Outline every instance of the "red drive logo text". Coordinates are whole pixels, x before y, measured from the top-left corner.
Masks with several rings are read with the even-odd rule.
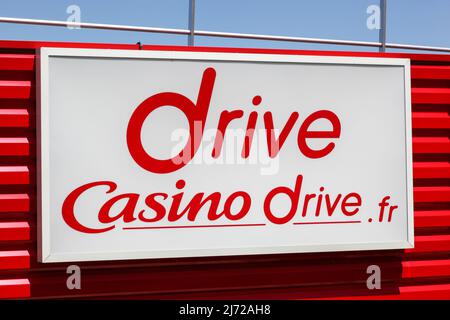
[[[160,92],[149,97],[136,107],[128,121],[127,131],[123,133],[126,137],[128,149],[122,151],[128,153],[145,174],[175,176],[172,183],[177,191],[173,194],[164,191],[142,194],[131,192],[117,192],[121,188],[113,181],[91,181],[72,190],[65,199],[62,206],[62,216],[67,225],[79,232],[91,234],[107,232],[119,228],[169,228],[181,221],[188,226],[195,226],[201,213],[213,225],[233,225],[244,221],[249,213],[258,214],[261,224],[277,224],[308,223],[317,218],[353,222],[358,222],[358,216],[362,202],[361,196],[356,192],[329,194],[324,186],[319,186],[314,193],[302,193],[302,186],[304,177],[301,172],[293,176],[291,185],[281,185],[267,191],[263,203],[254,203],[250,193],[245,190],[237,190],[230,194],[222,194],[220,190],[208,193],[199,192],[187,200],[183,192],[189,187],[189,181],[183,178],[183,167],[188,166],[198,150],[202,142],[206,122],[215,124],[215,136],[211,157],[217,158],[221,155],[227,130],[231,123],[242,123],[245,137],[240,148],[240,158],[248,158],[253,146],[255,129],[258,124],[263,129],[269,157],[274,158],[282,156],[280,152],[288,139],[295,139],[298,156],[313,160],[326,157],[338,147],[342,129],[339,116],[330,110],[323,108],[308,114],[293,111],[289,117],[280,122],[275,111],[264,110],[264,92],[249,93],[250,107],[230,107],[221,112],[218,119],[210,119],[208,115],[215,106],[211,104],[216,81],[220,76],[214,68],[209,67],[203,71],[202,77],[199,81],[197,99],[193,100],[177,92]],[[189,137],[183,149],[174,157],[166,159],[156,159],[143,147],[142,136],[143,124],[153,111],[168,106],[175,107],[183,114],[189,125]],[[97,223],[91,225],[81,222],[75,205],[89,192],[101,192],[102,197],[98,199],[98,211],[88,213],[95,216]],[[395,206],[388,207],[389,198],[387,195],[380,203],[380,217],[384,216],[391,221]],[[282,212],[273,208],[272,200],[282,194],[290,209]],[[330,129],[318,131],[311,128],[316,121],[326,121]],[[322,139],[322,148],[311,148],[311,141],[315,139]],[[282,123],[281,127],[274,129],[274,123]],[[120,210],[115,209],[119,202]]]

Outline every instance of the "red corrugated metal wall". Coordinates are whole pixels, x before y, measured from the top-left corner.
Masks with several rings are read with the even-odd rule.
[[[273,50],[144,46],[144,50],[170,49],[179,50],[258,52],[274,54],[287,53],[295,54],[404,57],[411,58],[412,68],[413,136],[415,223],[415,246],[414,250],[374,251],[319,254],[294,254],[207,258],[128,261],[78,264],[82,267],[82,290],[68,290],[66,286],[66,269],[69,264],[38,264],[36,258],[36,197],[35,66],[35,49],[42,46],[138,49],[132,45],[79,44],[0,41],[0,298],[49,298],[53,297],[132,298],[199,298],[228,299],[251,298],[274,299],[323,298],[387,298],[400,299],[430,298],[450,299],[450,109],[450,55],[391,54]],[[366,286],[367,267],[373,264],[381,266],[382,290],[368,290]]]

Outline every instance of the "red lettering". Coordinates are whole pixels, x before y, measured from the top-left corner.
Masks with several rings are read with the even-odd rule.
[[[314,150],[309,147],[305,139],[312,138],[339,138],[341,131],[341,125],[338,117],[333,112],[326,110],[321,110],[315,112],[308,116],[302,124],[299,130],[298,135],[298,146],[301,152],[306,156],[310,158],[321,158],[327,155],[334,149],[335,145],[332,141],[323,148],[319,150]],[[330,131],[309,131],[309,128],[312,123],[320,119],[325,119],[329,121],[332,125],[333,129]]]
[[[343,213],[347,216],[352,216],[359,212],[359,206],[360,208],[362,201],[361,196],[357,193],[350,193],[346,195],[342,201],[341,205],[341,209]],[[347,207],[358,207],[350,211],[347,208]],[[355,202],[350,202],[353,198]]]
[[[148,218],[144,216],[145,211],[144,210],[139,213],[139,220],[143,221],[144,222],[155,222],[159,221],[165,217],[166,211],[165,207],[159,202],[155,199],[158,197],[162,197],[164,201],[169,196],[165,193],[154,193],[149,195],[145,198],[145,202],[147,206],[155,211],[155,216],[152,218]]]
[[[224,206],[224,210],[222,213],[230,220],[239,220],[243,218],[249,211],[251,207],[251,197],[247,193],[242,191],[238,191],[231,194],[227,199]],[[231,207],[235,199],[239,198],[237,197],[241,197],[243,199],[243,203],[241,209],[236,214],[232,214],[231,211]]]
[[[328,216],[332,216],[342,196],[343,195],[339,194],[338,195],[333,203],[334,204],[331,204],[331,200],[329,195],[327,193],[325,196],[326,205],[328,214]]]
[[[67,225],[68,225],[75,230],[86,233],[100,233],[108,231],[114,229],[114,226],[107,227],[102,229],[96,229],[87,227],[80,224],[75,216],[74,209],[75,204],[81,194],[88,190],[98,186],[108,186],[106,193],[110,193],[114,191],[118,186],[113,182],[107,181],[100,181],[86,184],[76,189],[69,194],[66,198],[63,204],[62,209],[62,216]]]
[[[254,111],[255,112],[251,112],[249,117],[244,140],[244,145],[242,149],[242,153],[241,154],[243,158],[248,158],[250,151],[253,139],[253,136],[255,129],[258,113]]]
[[[211,194],[204,199],[204,193],[197,193],[181,213],[176,212],[179,206],[178,204],[175,208],[172,204],[168,217],[168,221],[177,221],[187,213],[187,217],[189,221],[195,221],[196,218],[199,212],[204,205],[209,202],[208,219],[214,220],[215,215],[216,215],[221,196],[219,192],[216,192]]]
[[[305,196],[303,209],[302,212],[302,217],[305,217],[307,213],[308,207],[310,200],[314,199],[316,196],[316,194],[306,194]]]
[[[221,113],[217,129],[217,133],[215,138],[214,145],[212,152],[212,157],[217,158],[220,156],[221,151],[227,127],[232,120],[240,118],[244,115],[242,110],[240,110],[226,111],[226,110]]]
[[[214,68],[209,68],[204,71],[198,95],[197,104],[195,104],[189,99],[183,95],[171,92],[165,92],[156,94],[148,98],[137,107],[130,118],[127,130],[127,142],[129,151],[136,163],[146,170],[156,173],[167,173],[175,171],[183,167],[195,154],[200,144],[203,134],[216,74]],[[185,147],[178,155],[170,159],[161,160],[154,158],[147,153],[142,145],[141,134],[142,127],[149,114],[155,110],[165,106],[172,106],[177,108],[182,111],[188,120],[190,129],[190,135]],[[200,124],[200,134],[195,131],[197,124]],[[185,154],[189,155],[187,160]]]
[[[270,191],[266,197],[264,201],[264,211],[266,216],[272,223],[279,224],[283,224],[289,222],[293,218],[297,211],[298,204],[301,188],[303,178],[302,175],[298,175],[296,181],[295,185],[294,190],[283,186],[277,187]],[[291,206],[289,211],[282,217],[278,217],[273,214],[270,207],[271,202],[273,198],[278,195],[283,193],[290,198]]]
[[[264,120],[266,133],[267,143],[270,158],[274,158],[278,154],[292,129],[299,116],[298,112],[293,112],[287,121],[285,125],[281,131],[278,139],[275,138],[273,120],[271,111],[264,114]]]
[[[99,212],[98,218],[99,222],[107,224],[115,221],[121,218],[127,223],[137,219],[133,216],[136,208],[137,202],[139,198],[139,195],[134,193],[129,193],[116,196],[107,201],[101,208]],[[122,209],[120,213],[113,217],[110,216],[110,212],[112,207],[118,202],[122,200],[122,199],[126,199],[126,203],[124,208]]]

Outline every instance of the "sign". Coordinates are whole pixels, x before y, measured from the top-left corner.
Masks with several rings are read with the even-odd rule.
[[[41,262],[57,262],[311,252],[411,248],[413,244],[413,220],[410,81],[409,60],[404,59],[203,52],[98,50],[86,49],[42,48],[40,52],[38,77],[39,89],[38,141],[39,255]]]

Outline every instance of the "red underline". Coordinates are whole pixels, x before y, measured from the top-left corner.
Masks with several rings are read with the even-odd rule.
[[[297,225],[301,225],[318,224],[342,224],[357,223],[361,223],[361,221],[329,221],[325,222],[296,222],[292,224]]]
[[[162,226],[140,227],[123,227],[123,230],[134,230],[157,229],[172,229],[195,228],[211,228],[234,227],[247,227],[266,226],[266,223],[259,223],[255,224],[232,224],[210,225],[192,225],[170,226]],[[361,223],[361,221],[355,221],[339,221],[305,222],[294,222],[293,225],[301,225],[322,224],[344,224],[357,223]]]
[[[151,229],[170,229],[191,228],[208,228],[229,227],[249,227],[260,226],[264,226],[267,224],[263,223],[259,223],[261,224],[232,224],[212,225],[194,225],[188,226],[190,225],[174,226],[163,226],[143,227],[123,227],[123,230],[130,230]]]

